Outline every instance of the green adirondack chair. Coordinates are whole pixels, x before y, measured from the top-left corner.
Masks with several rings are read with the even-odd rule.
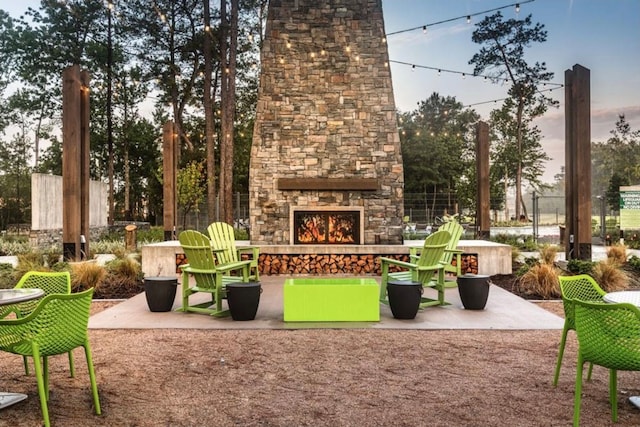
[[[223,309],[222,300],[226,297],[225,284],[231,282],[249,282],[249,272],[250,260],[224,263],[219,263],[215,261],[210,241],[206,235],[194,230],[185,230],[179,234],[179,240],[188,262],[180,267],[182,271],[182,306],[176,310],[180,311],[204,313],[219,317],[229,316],[229,309]],[[209,301],[192,304],[189,301],[190,296],[200,292],[211,294]],[[193,277],[195,284],[191,287],[189,277]],[[234,276],[232,273],[239,274]]]
[[[411,256],[411,262],[405,262],[385,257],[381,257],[382,276],[381,280],[380,297],[380,301],[388,304],[386,288],[389,280],[408,281],[418,282],[422,283],[423,287],[432,287],[436,289],[438,293],[438,298],[434,299],[423,297],[421,300],[420,308],[437,305],[443,305],[447,304],[444,299],[445,283],[445,266],[442,262],[443,253],[451,237],[449,232],[443,230],[439,230],[426,238],[423,247],[421,248],[419,256]],[[395,266],[401,268],[401,271],[390,272],[390,266]]]
[[[461,261],[462,250],[457,249],[459,241],[465,229],[455,219],[442,225],[438,229],[438,231],[446,231],[450,233],[451,237],[446,247],[441,260],[445,267],[445,287],[452,288],[457,286],[456,278],[462,274],[461,269],[462,262]],[[410,249],[410,255],[417,255],[421,249],[415,247]],[[455,257],[455,265],[452,264]]]
[[[216,259],[222,264],[238,262],[243,260],[243,254],[249,254],[251,259],[249,279],[253,281],[259,281],[258,261],[259,255],[259,248],[255,246],[249,246],[237,247],[235,240],[234,230],[232,226],[223,222],[214,222],[209,225],[207,229]]]
[[[56,294],[71,294],[71,280],[69,272],[51,272],[27,271],[21,278],[14,288],[19,289],[37,288],[43,290],[45,295]],[[40,301],[38,300],[32,300],[1,307],[0,308],[0,318],[4,318],[14,312],[17,318],[25,317],[34,311]],[[72,352],[68,352],[68,357],[71,377],[75,377],[75,372]],[[23,361],[25,370],[25,374],[29,375],[29,366],[27,356],[23,356]]]

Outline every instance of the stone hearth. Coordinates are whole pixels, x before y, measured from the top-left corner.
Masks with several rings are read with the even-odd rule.
[[[381,0],[270,0],[266,32],[261,57],[261,74],[250,166],[250,219],[252,244],[290,244],[295,241],[293,211],[358,210],[362,212],[358,244],[402,244],[403,192],[403,168],[384,27]]]

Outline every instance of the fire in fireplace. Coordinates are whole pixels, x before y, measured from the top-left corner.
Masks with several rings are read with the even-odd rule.
[[[296,211],[294,214],[294,244],[356,244],[360,243],[360,211]]]

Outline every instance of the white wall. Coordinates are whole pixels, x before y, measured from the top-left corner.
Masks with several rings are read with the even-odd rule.
[[[32,215],[31,230],[50,230],[62,228],[63,196],[63,180],[61,176],[48,175],[44,174],[32,174],[31,181]],[[97,181],[91,181],[89,201],[90,206],[89,221],[91,227],[107,226],[108,208],[108,184]]]

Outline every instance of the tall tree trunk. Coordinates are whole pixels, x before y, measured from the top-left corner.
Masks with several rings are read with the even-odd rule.
[[[231,11],[228,26],[226,18],[226,0],[222,0],[221,5],[222,32],[221,49],[223,56],[221,63],[222,67],[221,92],[222,115],[221,130],[221,175],[220,179],[222,206],[222,217],[225,222],[233,225],[233,171],[235,92],[236,58],[238,27],[238,0],[231,0]]]
[[[517,134],[516,138],[517,148],[517,165],[515,181],[516,192],[515,209],[515,215],[517,220],[520,220],[521,215],[522,195],[522,124],[524,104],[521,97],[518,102],[517,117]]]
[[[204,14],[205,34],[203,47],[204,49],[204,97],[203,101],[205,117],[206,165],[207,177],[207,211],[209,223],[217,221],[216,214],[216,192],[215,141],[214,136],[215,132],[214,121],[214,107],[212,91],[212,76],[213,70],[212,59],[212,40],[210,8],[210,4],[209,0],[204,0]]]

